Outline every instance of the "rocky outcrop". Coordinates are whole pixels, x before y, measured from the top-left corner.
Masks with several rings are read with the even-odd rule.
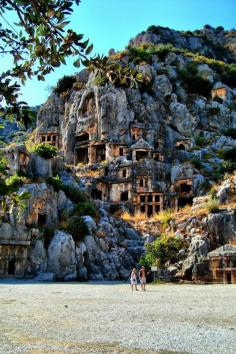
[[[52,240],[49,245],[48,252],[48,264],[47,268],[48,272],[55,273],[57,280],[73,280],[77,278],[76,260],[75,253],[75,244],[73,239],[71,235],[62,231],[56,231]]]
[[[236,210],[231,210],[223,212],[222,212],[215,214],[210,214],[207,218],[206,223],[210,234],[210,238],[211,238],[213,242],[215,242],[220,245],[222,245],[228,243],[231,241],[235,240],[236,232]]]
[[[235,40],[236,34],[234,30],[228,31],[221,27],[214,28],[206,24],[203,29],[192,32],[190,31],[176,31],[169,28],[158,26],[151,26],[145,31],[140,33],[134,38],[130,40],[129,45],[133,46],[133,45],[137,46],[144,43],[163,44],[172,44],[176,47],[189,49],[188,50],[212,57],[218,59],[222,59],[223,54],[223,60],[235,61],[236,56],[235,45]],[[219,47],[222,50],[219,52]]]
[[[230,63],[235,55],[234,41],[235,31],[230,32],[205,26],[202,31],[187,33],[154,26],[139,34],[128,44],[134,46],[145,44],[138,49],[129,48],[119,53],[110,50],[110,59],[115,59],[121,66],[128,65],[142,75],[142,82],[132,88],[122,82],[117,85],[101,80],[86,69],[77,74],[75,84],[60,97],[54,92],[40,109],[37,119],[36,142],[48,142],[59,147],[59,158],[45,159],[35,154],[30,154],[24,146],[6,147],[3,152],[9,160],[9,175],[19,171],[28,177],[17,193],[30,192],[24,211],[14,206],[5,214],[0,222],[0,242],[9,248],[4,254],[8,254],[11,244],[16,246],[9,260],[5,255],[3,269],[14,267],[21,270],[21,274],[35,276],[43,280],[128,279],[130,270],[145,252],[144,243],[153,241],[163,230],[160,222],[148,222],[144,231],[141,224],[129,224],[113,216],[127,211],[149,217],[169,208],[176,210],[193,202],[193,210],[198,211],[210,198],[206,193],[212,183],[235,168],[234,158],[224,159],[226,149],[231,150],[236,144],[233,130],[236,126],[235,93],[231,86],[231,79],[225,80],[224,76],[209,60],[201,62],[201,57],[196,58],[187,51],[195,52]],[[179,276],[189,280],[205,274],[208,270],[205,262],[208,252],[235,239],[236,223],[234,207],[209,215],[198,213],[178,223],[172,220],[166,230],[186,241],[188,247],[179,251],[176,263],[167,262],[164,270],[159,271],[159,277],[171,279]],[[227,178],[214,194],[220,203],[227,203],[235,192],[236,179]],[[72,219],[84,226],[85,232],[81,237],[81,229],[69,231]],[[169,46],[161,47],[152,55],[153,45],[170,43],[181,50]],[[23,255],[21,265],[14,263],[19,254]],[[92,199],[92,216],[87,215]],[[13,266],[8,266],[11,257]],[[84,209],[76,214],[82,205]]]

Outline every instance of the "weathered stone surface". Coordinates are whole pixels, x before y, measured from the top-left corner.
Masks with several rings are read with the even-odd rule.
[[[230,240],[234,240],[235,238],[236,226],[236,210],[231,210],[223,212],[222,212],[215,214],[210,214],[207,219],[207,226],[209,230],[211,239],[220,245],[224,244],[229,243]]]
[[[88,216],[84,216],[82,217],[84,221],[87,226],[88,230],[90,234],[94,232],[95,231],[97,227],[95,222],[93,218],[91,216],[87,215]]]
[[[44,282],[52,282],[56,280],[55,275],[55,273],[51,273],[47,272],[49,273],[39,273],[34,279],[35,281]]]
[[[30,260],[31,268],[31,272],[34,274],[38,274],[46,271],[47,265],[47,258],[46,251],[44,247],[44,243],[42,239],[36,239],[33,243],[31,247]]]
[[[216,195],[219,200],[221,203],[225,203],[226,202],[230,195],[231,187],[231,183],[229,179],[228,179],[223,182],[218,190]]]
[[[39,215],[45,215],[44,225],[52,225],[57,223],[58,219],[57,193],[53,189],[53,188],[45,183],[32,183],[25,185],[19,189],[19,193],[26,192],[30,192],[30,197],[27,201],[27,207],[25,211],[25,217],[27,225],[32,225],[37,226],[39,219]]]
[[[156,95],[160,98],[164,98],[171,95],[172,91],[172,87],[171,83],[166,75],[158,75],[155,79],[155,80],[152,87]]]
[[[13,238],[13,231],[11,225],[8,223],[2,223],[0,226],[0,239],[5,240],[9,240]]]
[[[56,231],[54,236],[49,246],[48,251],[48,264],[47,271],[54,273],[57,279],[64,280],[72,280],[77,278],[76,262],[75,251],[75,244],[73,239],[71,235],[62,231]]]
[[[37,177],[46,178],[52,176],[52,171],[51,166],[52,162],[51,159],[45,159],[35,154],[33,154],[30,164],[29,170],[30,168],[30,175],[31,173],[33,177]]]
[[[198,209],[209,199],[206,195],[208,182],[212,183],[224,167],[229,170],[233,166],[220,158],[222,149],[230,149],[236,145],[236,140],[222,134],[226,129],[236,128],[235,93],[231,88],[218,81],[219,77],[213,66],[203,63],[195,64],[198,76],[212,84],[213,90],[204,96],[190,89],[184,74],[193,58],[173,49],[168,53],[160,52],[144,60],[133,54],[128,56],[128,49],[120,55],[119,63],[127,65],[143,74],[143,82],[137,87],[130,87],[96,84],[96,72],[91,73],[86,69],[76,74],[76,85],[62,98],[53,93],[40,109],[37,119],[37,133],[54,133],[58,138],[49,142],[58,145],[61,155],[52,160],[46,160],[34,154],[30,155],[24,147],[5,148],[4,152],[9,159],[10,173],[14,173],[18,170],[36,179],[38,183],[26,183],[18,192],[30,191],[30,197],[26,204],[26,210],[19,212],[17,205],[5,216],[0,224],[0,239],[25,241],[30,252],[24,250],[29,274],[53,272],[56,278],[62,280],[81,279],[128,279],[130,271],[145,252],[144,241],[151,242],[161,233],[161,223],[157,221],[137,222],[131,219],[129,224],[119,218],[120,212],[128,211],[135,214],[144,213],[149,217],[160,210],[170,208],[176,211],[194,200],[191,215],[184,218],[178,223],[173,217],[166,231],[186,241],[186,247],[177,254],[177,263],[166,262],[166,271],[160,272],[161,279],[170,279],[180,275],[189,280],[208,271],[204,261],[208,251],[217,245],[235,239],[235,210],[226,210],[214,215],[202,216]],[[232,34],[205,27],[199,34],[174,31],[166,28],[157,27],[138,35],[129,44],[136,45],[144,43],[167,44],[218,58],[219,54],[214,48],[218,45],[231,46],[224,60],[232,60]],[[83,242],[75,243],[71,235],[57,230],[48,248],[50,228],[68,227],[65,215],[73,215],[78,198],[73,198],[73,190],[85,193],[85,198],[94,198],[94,204],[100,214],[100,219],[95,221],[91,216],[82,216],[89,231]],[[235,191],[236,183],[231,178],[218,187],[217,198],[223,203],[227,202]],[[44,181],[51,175],[60,175],[65,191],[57,192]],[[204,42],[203,35],[208,39],[209,43]],[[222,95],[221,99],[216,98],[218,94]]]

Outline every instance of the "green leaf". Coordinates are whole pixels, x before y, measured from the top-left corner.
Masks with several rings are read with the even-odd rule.
[[[65,21],[63,22],[59,23],[54,27],[61,29],[62,29],[69,24],[70,24],[70,21]]]
[[[92,52],[93,48],[93,44],[91,44],[86,50],[85,54],[88,55]]]
[[[78,60],[74,61],[73,65],[78,68],[80,67],[80,63],[81,65],[80,59],[76,59]]]

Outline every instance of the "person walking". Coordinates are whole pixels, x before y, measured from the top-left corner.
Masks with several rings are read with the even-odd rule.
[[[139,272],[139,276],[141,288],[144,292],[146,289],[146,276],[147,274],[144,266],[142,266]]]
[[[136,291],[138,291],[137,286],[137,272],[135,268],[134,267],[131,273],[130,279],[132,291],[133,291],[134,287]]]

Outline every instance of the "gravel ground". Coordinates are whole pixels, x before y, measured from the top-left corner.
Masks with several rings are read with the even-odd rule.
[[[131,292],[129,285],[117,282],[75,283],[34,283],[26,281],[0,281],[0,353],[6,354],[11,353],[118,353],[124,354],[179,353],[195,353],[200,354],[215,353],[236,354],[236,285],[149,285],[146,292]]]

